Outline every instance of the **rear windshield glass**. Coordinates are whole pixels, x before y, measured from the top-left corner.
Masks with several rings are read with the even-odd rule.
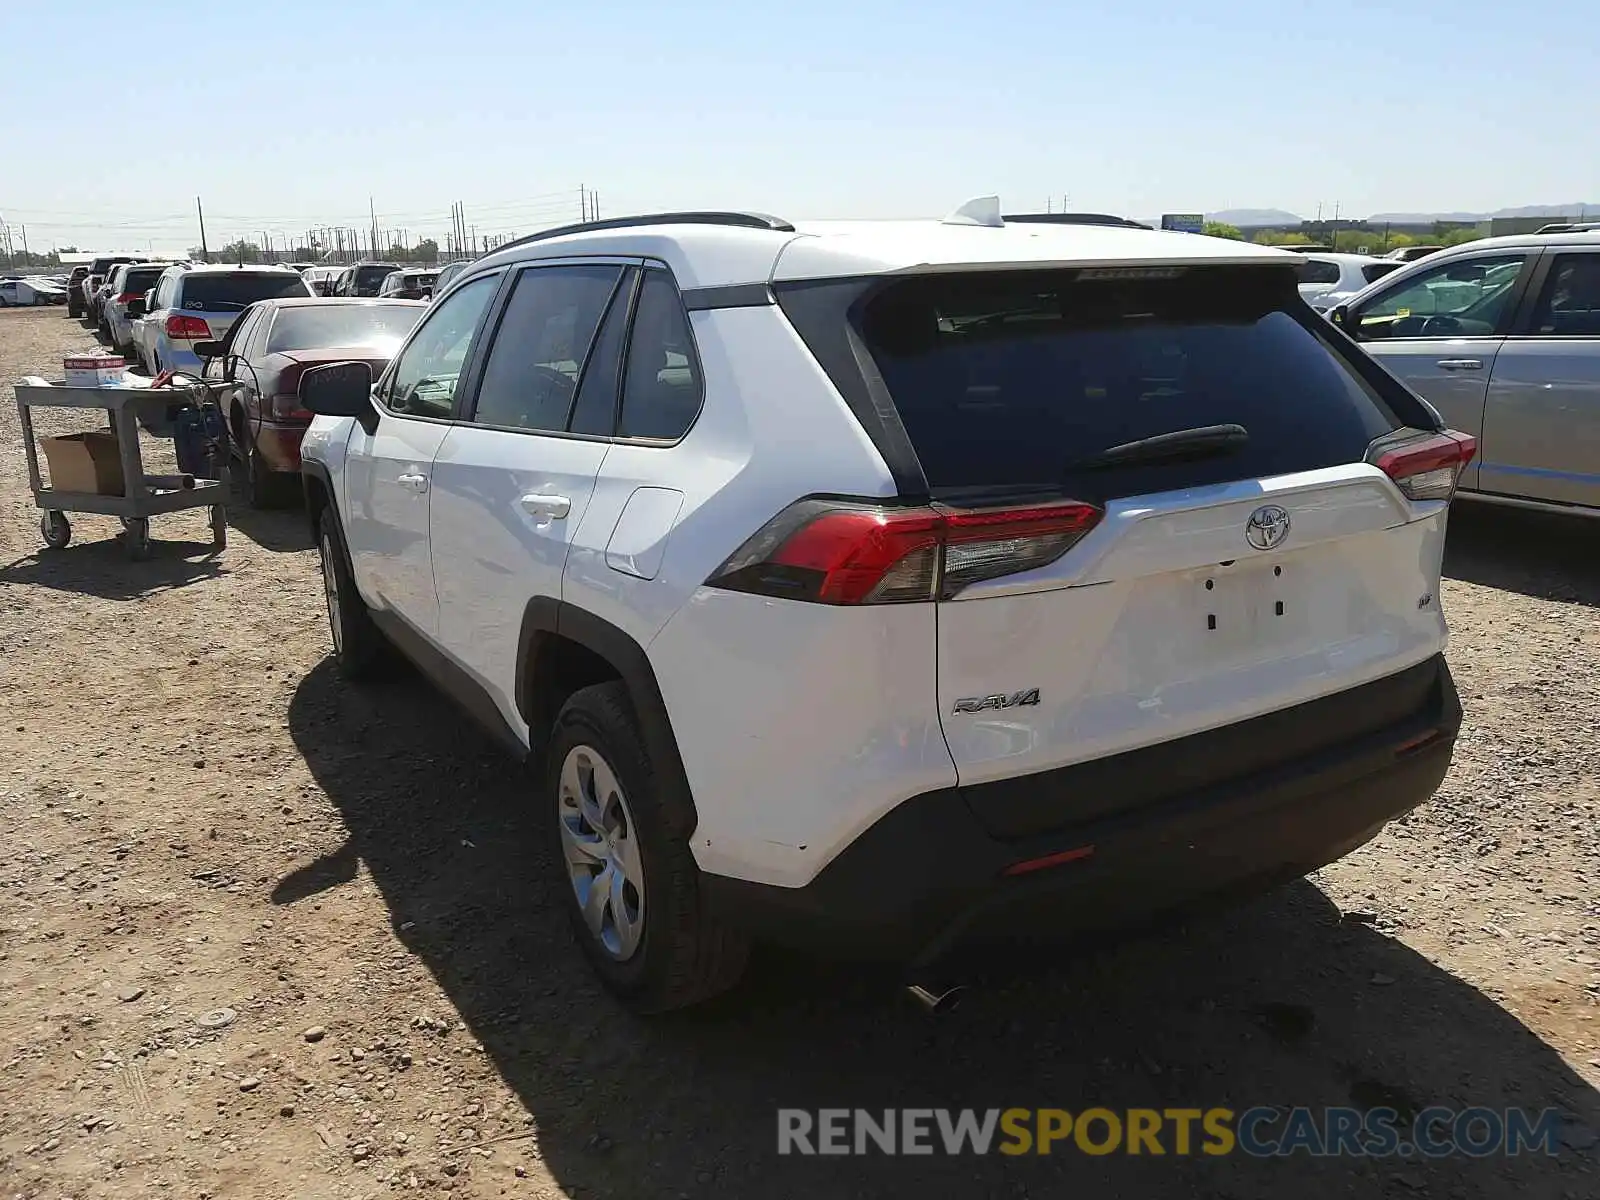
[[[1369,283],[1388,274],[1402,266],[1400,261],[1363,264],[1361,270],[1365,281]]]
[[[284,272],[256,274],[243,272],[222,274],[193,274],[185,276],[182,283],[181,308],[213,312],[241,311],[250,304],[263,299],[305,296],[311,293],[298,273]]]
[[[1384,400],[1338,356],[1298,297],[1292,271],[1204,267],[1162,278],[1080,280],[1078,272],[936,275],[892,285],[867,304],[861,329],[934,493],[1012,490],[1062,492],[1093,500],[1282,474],[1362,460],[1370,441],[1401,424]],[[1095,464],[1097,453],[1157,435],[1223,424],[1243,425],[1249,440],[1222,453],[1158,463]]]
[[[144,268],[130,269],[126,274],[123,281],[123,290],[127,292],[143,292],[151,289],[165,268],[160,266],[153,268]]]
[[[321,348],[370,347],[392,353],[426,310],[423,306],[388,304],[333,304],[281,308],[274,321],[267,345],[268,352]]]
[[[355,276],[355,282],[357,287],[374,289],[378,288],[387,277],[395,271],[394,266],[383,266],[363,266],[356,269]]]

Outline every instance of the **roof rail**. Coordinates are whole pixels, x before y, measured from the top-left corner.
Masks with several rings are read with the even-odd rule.
[[[747,228],[789,233],[796,231],[791,223],[767,214],[715,211],[689,211],[660,213],[601,219],[562,226],[533,233],[495,247],[487,253],[497,253],[502,250],[530,243],[573,234],[620,229],[649,225],[678,224],[695,224]]]
[[[1041,213],[1004,214],[1001,219],[1007,223],[1027,223],[1089,225],[1145,229],[1150,229],[1150,226],[1115,215],[1085,212],[1061,213]]]

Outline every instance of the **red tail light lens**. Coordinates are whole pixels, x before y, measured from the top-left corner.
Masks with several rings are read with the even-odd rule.
[[[1077,502],[993,510],[956,510],[937,505],[904,509],[810,499],[792,505],[755,534],[708,579],[708,586],[834,605],[862,605],[950,599],[975,582],[1034,569],[1059,559],[1101,519],[1101,509]]]
[[[1367,459],[1390,477],[1407,497],[1413,500],[1448,500],[1453,496],[1461,473],[1476,453],[1477,441],[1472,435],[1446,430],[1435,434],[1409,432],[1401,436],[1382,439],[1372,447]]]
[[[136,299],[140,299],[145,294],[141,292],[126,292],[116,296],[116,302],[125,305]]]
[[[210,341],[211,335],[209,327],[203,319],[180,314],[170,314],[165,323],[165,332],[168,339]]]

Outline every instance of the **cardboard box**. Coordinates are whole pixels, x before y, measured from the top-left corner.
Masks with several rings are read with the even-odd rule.
[[[48,464],[50,488],[58,491],[120,496],[126,494],[118,440],[111,431],[99,430],[63,436],[43,438],[40,442]]]
[[[126,363],[122,355],[94,353],[66,357],[63,362],[65,381],[68,386],[83,387],[115,386],[124,383],[126,374]]]

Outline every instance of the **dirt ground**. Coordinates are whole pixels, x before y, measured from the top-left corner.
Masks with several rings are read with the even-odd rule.
[[[541,863],[525,780],[467,720],[415,678],[355,689],[330,670],[316,559],[298,513],[235,513],[227,551],[211,558],[202,514],[156,520],[153,560],[128,563],[106,518],[78,517],[70,548],[42,550],[9,391],[0,418],[0,1197],[364,1197],[425,1189],[472,1197],[1274,1197],[1600,1197],[1600,524],[1457,507],[1444,593],[1467,724],[1438,798],[1339,865],[1244,908],[976,988],[957,1011],[932,1019],[879,979],[768,954],[737,993],[710,1010],[644,1023],[621,1013],[583,970]],[[1555,1107],[1565,1115],[1559,1155],[1475,1160],[1140,1157],[790,1159],[776,1155],[776,1107],[1387,1105],[1413,1112],[1426,1104]],[[0,311],[0,382],[52,370],[93,339],[61,309]]]

